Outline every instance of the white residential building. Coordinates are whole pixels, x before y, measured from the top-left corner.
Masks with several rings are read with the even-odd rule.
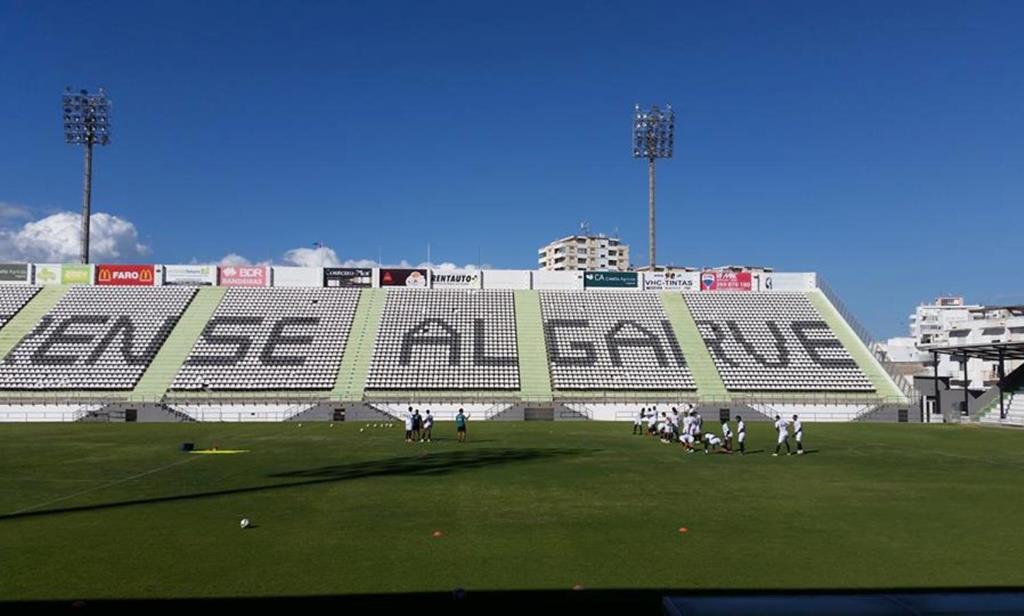
[[[935,302],[918,306],[914,314],[910,315],[910,337],[890,338],[883,346],[890,361],[907,366],[916,365],[910,373],[931,376],[933,372],[933,358],[928,348],[1016,341],[1024,341],[1024,306],[986,306],[975,304],[965,304],[963,297],[938,297]],[[968,362],[967,375],[970,389],[981,390],[992,386],[998,378],[998,362],[973,359]],[[963,387],[963,365],[946,355],[939,355],[938,373],[940,377],[948,377],[952,387]],[[1006,361],[1005,367],[1006,374],[1019,366],[1021,362]]]
[[[629,271],[629,247],[616,238],[599,235],[574,235],[559,239],[539,249],[538,254],[538,269],[550,271],[584,270],[595,271]]]

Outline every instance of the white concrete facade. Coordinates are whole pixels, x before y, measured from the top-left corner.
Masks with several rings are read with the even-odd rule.
[[[629,246],[622,243],[619,239],[600,234],[596,235],[573,235],[556,240],[538,250],[538,269],[550,271],[580,270],[599,271],[628,271],[630,263],[629,258]]]

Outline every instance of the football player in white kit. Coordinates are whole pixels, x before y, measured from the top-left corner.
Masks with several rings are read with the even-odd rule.
[[[787,451],[787,455],[791,455],[792,453],[788,440],[788,422],[776,414],[775,419],[774,426],[778,433],[777,445],[773,456],[778,456],[781,447],[784,443]]]
[[[705,455],[710,453],[709,449],[713,451],[717,451],[719,447],[723,445],[723,440],[715,434],[711,433],[707,433],[703,434],[704,450]]]
[[[682,434],[679,437],[679,441],[684,447],[687,453],[693,453],[694,449],[694,444],[695,440],[691,432],[684,430]]]
[[[745,423],[741,416],[737,415],[735,419],[737,423],[737,439],[739,446],[739,452],[742,456],[745,452],[745,434],[746,436]]]
[[[799,420],[797,415],[793,415],[793,424],[792,422],[794,436],[797,447],[797,454],[801,456],[804,452],[802,444],[802,422]]]
[[[659,426],[661,439],[665,443],[670,443],[672,439],[672,426],[666,413],[662,412]]]
[[[732,445],[733,434],[729,425],[728,419],[722,422],[722,438],[724,442],[723,445],[725,449],[731,452],[733,448]]]
[[[647,431],[648,435],[654,435],[656,428],[656,415],[652,409],[648,409],[647,416],[646,414]]]
[[[646,409],[641,407],[639,412],[634,420],[633,431],[633,435],[639,434],[643,435],[643,428],[642,424],[645,417],[645,413]]]

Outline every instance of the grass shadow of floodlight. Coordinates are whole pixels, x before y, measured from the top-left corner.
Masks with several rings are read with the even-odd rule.
[[[447,452],[422,456],[405,456],[290,471],[268,475],[272,479],[293,479],[282,483],[198,492],[177,495],[134,499],[102,503],[16,512],[0,516],[0,521],[41,517],[69,513],[97,511],[161,503],[194,501],[207,498],[265,492],[377,477],[436,476],[495,466],[577,455],[599,451],[594,449],[554,448],[495,448]]]

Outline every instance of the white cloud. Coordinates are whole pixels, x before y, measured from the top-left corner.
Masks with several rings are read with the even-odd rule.
[[[316,267],[320,266],[333,267],[337,266],[341,263],[336,253],[332,248],[325,246],[319,246],[316,248],[297,248],[289,250],[284,254],[284,264],[306,267]]]
[[[348,259],[339,264],[340,267],[358,268],[368,268],[377,267],[378,263],[374,260],[368,259]]]
[[[466,270],[473,271],[478,269],[475,264],[469,264],[461,266],[451,262],[441,262],[443,263],[431,265],[433,268],[439,270]],[[417,267],[425,268],[427,264],[421,264]]]
[[[79,257],[81,215],[69,212],[60,212],[35,221],[30,221],[17,228],[0,228],[0,258],[7,260],[46,262],[66,262],[77,261]],[[129,220],[105,213],[97,213],[90,216],[90,261],[121,261],[133,259],[149,253],[149,248],[140,242],[137,229]],[[1,205],[15,208],[6,212],[12,212],[18,216],[24,216],[28,210],[8,204]],[[0,219],[5,211],[0,208]]]
[[[429,265],[425,262],[414,264],[404,259],[398,262],[381,266],[376,260],[370,259],[340,258],[335,250],[327,245],[312,248],[304,247],[295,248],[285,251],[279,263],[283,265],[305,267],[339,267],[362,268],[382,267],[427,269]],[[229,266],[250,265],[254,262],[236,253],[230,253],[219,260],[218,265]],[[474,264],[461,265],[451,262],[429,264],[432,269],[453,270],[459,269],[472,270],[480,269]]]
[[[251,261],[248,259],[236,253],[229,253],[220,259],[217,264],[221,266],[244,266],[251,265]]]

